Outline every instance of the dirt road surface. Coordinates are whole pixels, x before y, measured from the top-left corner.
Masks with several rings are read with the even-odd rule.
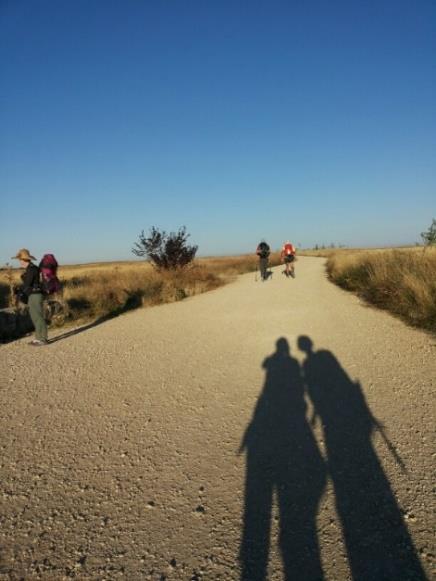
[[[436,379],[436,350],[434,338],[372,308],[326,281],[323,259],[301,258],[297,264],[297,279],[286,279],[276,267],[271,280],[261,284],[250,274],[221,289],[182,302],[134,312],[60,339],[41,349],[27,346],[28,339],[0,346],[1,403],[0,408],[0,579],[31,579],[224,580],[406,580],[431,578],[432,547],[432,456],[435,452],[431,398]]]

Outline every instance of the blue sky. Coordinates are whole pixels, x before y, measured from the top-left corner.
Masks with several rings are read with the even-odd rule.
[[[131,248],[141,230],[153,225],[172,231],[185,224],[201,255],[251,252],[262,236],[276,248],[287,238],[306,247],[334,242],[355,246],[413,244],[436,216],[436,60],[436,5],[433,0],[288,0],[284,1],[124,0],[0,0],[0,184],[1,206],[0,265],[25,246],[38,257],[51,250],[62,263],[133,258]]]

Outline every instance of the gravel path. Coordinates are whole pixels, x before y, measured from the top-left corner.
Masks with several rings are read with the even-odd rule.
[[[296,279],[286,279],[277,267],[268,283],[254,282],[254,275],[245,275],[224,288],[175,304],[136,311],[56,341],[46,348],[31,348],[25,339],[0,347],[1,404],[0,409],[0,579],[32,579],[223,580],[331,580],[430,579],[432,555],[432,457],[434,450],[431,396],[436,382],[436,346],[434,338],[364,304],[325,280],[323,259],[299,258]]]

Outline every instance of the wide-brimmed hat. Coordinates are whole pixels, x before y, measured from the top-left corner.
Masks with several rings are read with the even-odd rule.
[[[16,259],[26,261],[36,260],[36,258],[30,254],[29,250],[24,248],[18,251],[16,256],[12,257],[12,259]]]

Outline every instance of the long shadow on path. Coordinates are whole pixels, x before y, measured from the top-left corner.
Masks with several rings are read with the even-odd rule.
[[[266,580],[270,541],[273,495],[277,497],[279,512],[279,541],[286,581],[295,579],[318,580],[323,578],[315,522],[319,502],[325,486],[326,469],[306,417],[306,404],[304,398],[304,386],[299,362],[290,355],[289,343],[282,337],[277,342],[276,352],[264,361],[263,367],[266,371],[266,380],[251,421],[242,440],[240,451],[247,450],[243,535],[240,549],[241,577],[242,581],[261,581]]]
[[[314,414],[320,418],[323,427],[328,461],[329,474],[334,486],[336,509],[341,522],[353,580],[363,581],[400,580],[422,580],[426,578],[388,479],[374,449],[371,438],[375,430],[382,428],[372,414],[365,400],[360,384],[352,382],[332,353],[326,350],[314,351],[310,337],[302,336],[298,339],[299,348],[307,354],[303,367],[308,393],[314,407]]]

